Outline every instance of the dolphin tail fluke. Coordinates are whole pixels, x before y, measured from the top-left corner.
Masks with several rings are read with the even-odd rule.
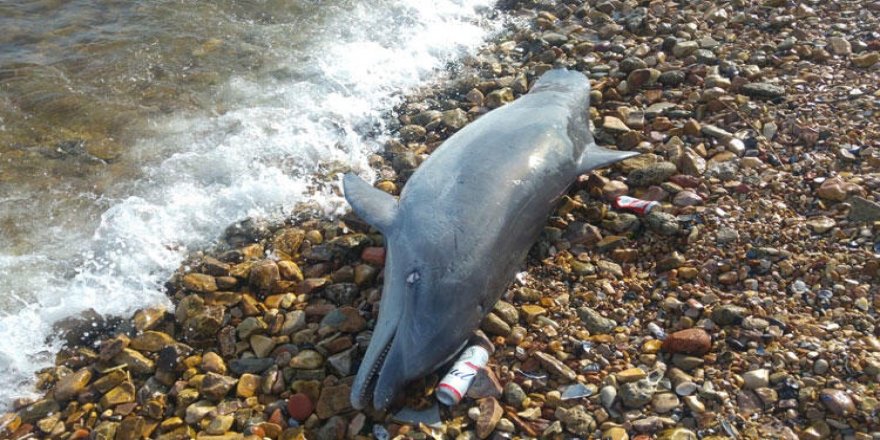
[[[365,221],[383,233],[387,233],[390,229],[396,215],[398,203],[396,199],[391,195],[374,187],[356,175],[348,172],[344,177],[343,182],[345,197],[357,215]]]
[[[594,143],[590,143],[585,149],[580,160],[578,171],[583,174],[595,169],[604,167],[622,160],[639,155],[642,153],[631,151],[621,151],[604,148],[599,146]]]

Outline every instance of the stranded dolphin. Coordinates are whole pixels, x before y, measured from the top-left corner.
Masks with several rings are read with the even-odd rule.
[[[511,103],[487,113],[452,136],[431,155],[408,180],[398,200],[350,173],[344,177],[345,196],[355,213],[385,235],[387,254],[378,322],[352,388],[351,400],[354,408],[365,408],[371,399],[375,409],[384,409],[407,382],[427,375],[457,353],[508,286],[542,230],[555,204],[579,175],[638,154],[599,148],[594,142],[588,126],[589,82],[582,73],[555,69],[541,76],[529,93]]]

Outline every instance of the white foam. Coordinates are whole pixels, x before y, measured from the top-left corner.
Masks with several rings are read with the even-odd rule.
[[[54,351],[60,347],[45,343],[55,321],[91,308],[103,314],[126,315],[145,306],[169,303],[161,288],[187,252],[206,245],[217,238],[230,223],[249,216],[269,215],[308,199],[319,201],[328,214],[346,209],[332,188],[314,186],[310,176],[321,171],[322,164],[339,162],[365,170],[368,156],[380,147],[382,139],[363,139],[356,129],[363,124],[381,125],[381,114],[398,103],[403,92],[429,79],[434,70],[480,44],[492,28],[480,22],[476,8],[490,8],[492,0],[402,0],[386,2],[390,8],[371,8],[360,3],[330,21],[327,39],[316,42],[305,62],[301,52],[290,53],[290,70],[308,73],[290,81],[240,76],[229,81],[220,93],[228,111],[218,117],[184,117],[177,115],[156,123],[162,136],[141,141],[130,153],[145,158],[144,178],[114,191],[115,195],[90,241],[60,242],[76,248],[81,257],[73,276],[63,273],[72,269],[50,255],[0,256],[0,274],[14,276],[6,268],[33,268],[15,292],[7,286],[0,294],[9,296],[25,291],[29,304],[0,318],[0,410],[14,397],[27,394],[34,370],[52,365]],[[51,240],[63,240],[65,231],[58,231]]]

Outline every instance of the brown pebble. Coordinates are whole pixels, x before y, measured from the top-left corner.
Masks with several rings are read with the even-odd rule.
[[[364,262],[377,266],[383,266],[385,262],[385,258],[386,252],[384,247],[367,247],[362,251],[361,258]]]
[[[700,356],[707,353],[711,347],[711,337],[705,330],[697,328],[682,330],[668,335],[664,341],[662,347],[664,351],[672,353],[679,353]]]

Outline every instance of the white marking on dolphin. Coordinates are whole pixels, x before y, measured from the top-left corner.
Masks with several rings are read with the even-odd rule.
[[[479,118],[449,138],[411,176],[398,199],[375,188],[351,173],[344,177],[345,196],[355,213],[384,234],[387,250],[383,290],[378,320],[352,389],[351,399],[354,408],[362,409],[370,403],[377,409],[385,409],[407,382],[425,376],[458,353],[514,277],[543,228],[556,203],[580,174],[639,154],[597,147],[588,126],[589,82],[582,73],[564,70],[552,70],[543,75],[526,95]]]

